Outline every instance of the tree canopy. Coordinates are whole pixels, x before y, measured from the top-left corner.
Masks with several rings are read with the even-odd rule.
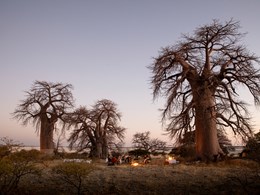
[[[123,142],[124,135],[126,129],[118,125],[121,118],[121,115],[117,108],[116,104],[110,100],[104,99],[97,101],[90,111],[85,107],[81,107],[77,109],[72,113],[68,115],[67,121],[70,127],[74,127],[69,138],[70,145],[71,149],[73,146],[79,150],[83,150],[87,148],[91,148],[91,155],[97,157],[106,158],[108,154],[108,149],[119,144]]]
[[[217,128],[223,130],[230,128],[235,134],[239,134],[243,137],[252,135],[252,127],[250,123],[250,117],[245,102],[239,99],[239,95],[236,90],[239,85],[245,86],[253,97],[256,105],[260,104],[260,87],[259,58],[254,54],[248,51],[245,46],[241,43],[241,38],[245,35],[238,31],[240,27],[239,22],[232,20],[222,23],[215,19],[211,24],[202,26],[198,28],[194,31],[194,35],[184,34],[179,42],[173,45],[165,47],[160,50],[159,56],[154,59],[154,63],[149,67],[152,72],[152,83],[154,99],[162,96],[167,99],[164,109],[162,109],[162,121],[167,122],[166,131],[173,137],[181,138],[183,133],[196,129],[196,150],[199,158],[209,158],[222,153],[217,141]]]
[[[158,139],[159,138],[155,138],[151,139],[150,136],[150,131],[146,131],[146,132],[139,133],[135,133],[133,136],[132,143],[134,147],[140,149],[148,151],[151,153],[153,153],[159,151],[165,151],[166,149],[166,142]]]
[[[123,143],[125,129],[118,124],[121,118],[121,113],[118,111],[117,106],[113,101],[105,99],[96,102],[96,103],[90,110],[83,106],[75,109],[73,96],[71,91],[72,87],[72,84],[55,83],[43,81],[35,81],[30,90],[26,91],[26,98],[18,105],[13,114],[18,121],[22,121],[24,125],[31,123],[36,126],[36,131],[40,133],[40,149],[47,153],[53,153],[55,149],[54,146],[53,133],[57,128],[56,124],[58,121],[62,122],[62,131],[68,127],[68,129],[73,128],[72,132],[69,138],[70,148],[75,147],[79,150],[83,150],[87,148],[91,148],[91,154],[96,157],[106,158],[108,153],[108,148],[112,146],[118,146]],[[57,148],[59,144],[60,138],[59,136]]]
[[[30,90],[26,91],[26,98],[18,105],[13,114],[18,121],[22,121],[24,125],[26,125],[31,122],[32,124],[36,126],[36,131],[40,133],[40,146],[41,150],[54,150],[53,136],[53,132],[55,129],[55,125],[58,120],[63,121],[63,116],[71,110],[74,106],[74,101],[73,96],[71,91],[73,88],[71,84],[55,83],[43,81],[35,81],[32,86]]]

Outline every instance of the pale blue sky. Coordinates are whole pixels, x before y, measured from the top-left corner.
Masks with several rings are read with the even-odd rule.
[[[192,33],[195,28],[212,22],[212,18],[226,21],[232,18],[241,22],[241,32],[248,32],[244,42],[248,49],[260,56],[260,27],[259,23],[260,17],[260,1],[256,0],[220,0],[216,1],[206,0],[106,0],[85,1],[71,0],[0,0],[0,88],[1,92],[0,105],[0,137],[8,136],[27,145],[38,145],[39,139],[34,132],[34,127],[30,126],[24,127],[16,121],[11,119],[11,115],[19,101],[24,98],[24,91],[29,89],[34,80],[69,83],[74,86],[73,92],[77,105],[91,106],[95,101],[105,98],[110,99],[116,103],[123,116],[121,125],[127,128],[126,142],[129,146],[133,135],[137,132],[151,131],[151,138],[158,138],[168,141],[168,137],[162,136],[163,131],[160,121],[160,113],[158,109],[162,107],[164,100],[152,102],[152,92],[149,82],[151,75],[146,67],[153,62],[152,57],[156,57],[161,47],[176,43],[179,39],[182,33]],[[260,129],[260,110],[252,107],[251,109],[257,129]],[[244,97],[252,103],[252,99],[243,93]]]

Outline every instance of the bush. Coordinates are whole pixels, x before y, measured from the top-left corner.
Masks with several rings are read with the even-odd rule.
[[[246,158],[252,159],[253,160],[260,161],[260,141],[256,140],[258,139],[252,138],[247,142],[247,143],[246,147],[242,153],[242,154],[244,153]]]
[[[11,152],[10,148],[7,146],[4,145],[0,146],[0,159],[4,157],[9,155]]]
[[[7,156],[13,152],[17,151],[17,150],[23,145],[19,143],[15,143],[15,141],[7,137],[1,137],[0,140],[0,159],[6,156]]]
[[[5,158],[0,159],[0,191],[5,194],[17,192],[18,186],[21,180],[21,179],[30,174],[39,176],[41,172],[35,165],[31,160],[29,156],[24,154],[23,152],[14,152],[16,153],[11,153],[10,155],[3,157]]]
[[[84,153],[72,152],[65,152],[63,153],[62,154],[62,158],[71,159],[87,159],[88,157],[88,153]]]
[[[94,166],[90,164],[80,163],[69,162],[67,163],[63,163],[56,166],[52,168],[53,177],[55,182],[58,183],[65,183],[72,187],[72,189],[70,188],[67,189],[73,193],[74,193],[73,190],[74,188],[77,192],[77,194],[81,194],[84,191],[85,187],[84,179],[93,169],[94,171]],[[66,190],[66,189],[62,189],[60,190]],[[56,185],[59,186],[63,186],[61,185]]]
[[[145,156],[150,154],[151,153],[147,150],[137,149],[136,150],[132,150],[128,152],[129,155],[133,155],[137,158],[140,156]]]
[[[11,154],[10,157],[11,159],[15,160],[17,159],[19,161],[29,161],[27,162],[31,161],[34,162],[39,160],[44,155],[38,150],[34,149],[30,150],[26,150],[22,149],[21,151],[17,152]]]
[[[194,144],[185,144],[183,145],[172,149],[172,151],[168,154],[171,154],[176,155],[181,157],[180,159],[187,161],[188,161],[196,159],[196,153]]]

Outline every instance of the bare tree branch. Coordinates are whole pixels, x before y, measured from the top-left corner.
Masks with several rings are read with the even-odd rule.
[[[174,45],[162,48],[157,58],[154,59],[154,63],[149,67],[152,73],[151,83],[153,87],[153,94],[154,100],[160,96],[166,97],[167,100],[165,106],[162,110],[162,122],[170,121],[166,127],[166,132],[170,133],[171,138],[176,137],[180,139],[183,134],[195,128],[196,115],[201,112],[202,117],[206,112],[211,113],[212,121],[216,121],[217,125],[232,129],[234,133],[244,136],[249,136],[253,130],[250,122],[250,118],[245,103],[237,99],[239,95],[236,90],[238,85],[242,85],[246,87],[253,97],[256,106],[260,104],[260,80],[259,59],[256,55],[249,52],[241,42],[245,34],[239,32],[240,24],[232,19],[222,24],[217,20],[213,20],[212,24],[202,26],[196,29],[193,36],[187,34],[183,36],[181,41]],[[206,108],[201,108],[204,104]]]
[[[72,85],[68,84],[58,83],[54,83],[43,81],[35,81],[32,86],[30,90],[25,92],[27,97],[18,105],[13,114],[13,117],[19,121],[22,121],[23,125],[27,125],[28,123],[32,123],[36,128],[36,132],[39,133],[40,131],[40,147],[52,147],[53,137],[53,132],[55,129],[55,125],[57,121],[63,121],[63,115],[69,111],[74,105],[74,101],[72,93],[71,94]]]

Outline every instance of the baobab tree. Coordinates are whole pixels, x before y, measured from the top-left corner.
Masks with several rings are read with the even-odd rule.
[[[240,27],[239,22],[232,20],[222,23],[214,19],[211,25],[205,25],[196,29],[193,36],[189,35],[183,35],[182,40],[174,45],[162,48],[158,57],[156,57],[154,63],[149,67],[152,72],[152,78],[151,83],[153,87],[153,97],[165,96],[167,100],[165,107],[162,111],[162,122],[170,121],[166,125],[166,131],[173,137],[181,138],[182,134],[195,129],[196,154],[199,159],[206,160],[212,160],[217,156],[223,153],[219,145],[217,134],[217,129],[231,129],[235,134],[239,134],[243,137],[250,136],[253,131],[245,102],[239,100],[239,95],[236,90],[239,84],[246,87],[253,97],[256,105],[260,104],[260,86],[259,59],[256,55],[249,52],[241,42],[241,38],[245,35],[238,31]]]
[[[114,146],[117,144],[115,140],[119,140],[119,143],[123,141],[125,129],[118,124],[121,118],[121,115],[117,108],[117,105],[110,100],[104,99],[99,101],[89,110],[85,107],[81,107],[77,109],[72,113],[68,115],[67,121],[69,124],[69,128],[73,128],[72,132],[68,140],[71,148],[76,148],[79,150],[83,150],[87,148],[91,148],[90,154],[95,157],[102,158],[106,158],[108,154],[108,150],[110,146]]]
[[[36,132],[40,132],[40,150],[47,153],[52,153],[54,148],[53,135],[55,128],[55,124],[59,121],[57,120],[63,121],[63,117],[73,106],[74,102],[72,92],[71,94],[72,85],[68,84],[47,82],[45,81],[35,81],[32,86],[30,90],[25,92],[27,97],[23,100],[21,102],[15,110],[13,114],[18,121],[22,121],[23,125],[26,125],[31,122],[36,128]]]

